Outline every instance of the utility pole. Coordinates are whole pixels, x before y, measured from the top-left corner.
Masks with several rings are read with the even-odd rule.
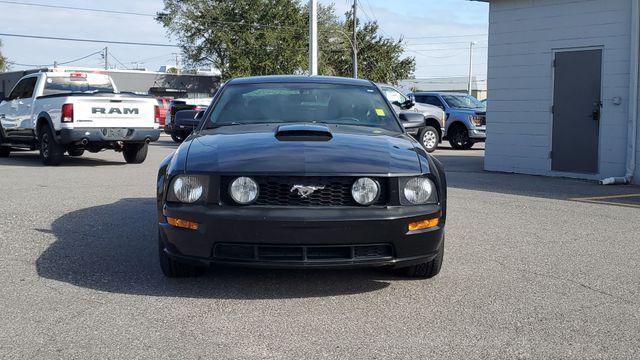
[[[104,68],[105,70],[109,70],[108,53],[108,47],[105,47],[104,50],[104,56],[103,54],[104,60]]]
[[[317,25],[317,0],[309,0],[309,9],[310,17],[309,21],[310,25],[309,34],[309,74],[312,76],[318,75],[318,38],[317,34],[318,30]]]
[[[476,41],[472,41],[470,44],[470,49],[469,68],[468,88],[468,94],[472,96],[472,86],[473,66],[473,48],[477,43]]]
[[[175,53],[175,62],[176,74],[180,75],[180,64],[179,53]]]
[[[353,7],[353,63],[353,77],[357,79],[358,77],[358,59],[357,44],[358,46],[357,37],[357,0],[354,0]]]

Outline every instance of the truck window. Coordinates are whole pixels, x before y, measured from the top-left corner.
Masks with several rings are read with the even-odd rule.
[[[445,109],[445,107],[439,98],[435,96],[423,96],[420,98],[424,101],[419,101],[430,105],[432,105],[442,108],[440,109]]]
[[[387,98],[391,103],[397,102],[402,104],[403,103],[408,99],[402,94],[396,90],[392,88],[387,87],[383,87],[382,90]]]
[[[88,79],[85,77],[48,77],[45,83],[43,94],[44,96],[51,95],[71,93],[110,92],[114,92],[114,88],[108,78]]]
[[[23,79],[17,83],[13,90],[9,96],[8,100],[24,99],[28,99],[33,97],[33,95],[37,81],[37,77],[32,77]]]

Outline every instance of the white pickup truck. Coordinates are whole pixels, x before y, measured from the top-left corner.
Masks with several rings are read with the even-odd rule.
[[[46,165],[57,165],[63,160],[65,152],[71,156],[81,156],[85,150],[96,153],[107,148],[122,152],[127,163],[142,163],[146,159],[149,142],[158,140],[160,134],[159,125],[160,112],[156,99],[133,94],[119,93],[111,78],[105,74],[77,72],[41,72],[25,76],[17,83],[7,98],[0,100],[0,157],[8,157],[13,149],[39,150],[42,162]]]

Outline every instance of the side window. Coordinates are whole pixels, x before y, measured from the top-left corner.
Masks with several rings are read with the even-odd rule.
[[[25,84],[25,80],[22,80],[15,85],[9,96],[7,100],[14,100],[20,97],[20,96],[23,91],[23,89]]]
[[[392,103],[396,102],[400,103],[404,103],[407,99],[403,95],[394,89],[390,88],[382,88],[383,91],[388,100]]]
[[[435,96],[426,96],[425,98],[424,96],[425,103],[439,107],[442,109],[446,109],[445,108],[443,104],[439,98]]]
[[[9,100],[24,99],[28,99],[33,97],[33,95],[37,81],[37,77],[32,77],[25,79],[21,80],[14,88],[9,96]]]

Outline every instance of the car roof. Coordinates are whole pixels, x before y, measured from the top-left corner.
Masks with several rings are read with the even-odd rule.
[[[319,76],[307,76],[285,75],[275,75],[271,76],[261,76],[237,78],[228,81],[227,84],[249,84],[272,83],[320,83],[342,85],[347,85],[370,86],[373,84],[371,81],[359,79],[341,77]]]

